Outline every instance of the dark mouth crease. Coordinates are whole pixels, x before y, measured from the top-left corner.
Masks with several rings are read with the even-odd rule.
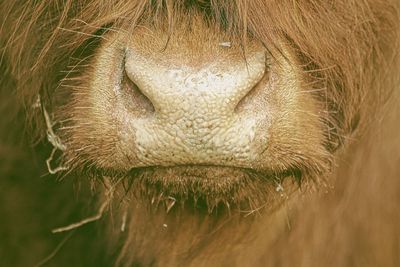
[[[253,168],[247,167],[241,167],[229,165],[223,165],[203,164],[179,164],[175,165],[170,165],[166,166],[158,165],[152,165],[140,167],[136,167],[131,169],[130,172],[144,171],[146,170],[150,171],[163,170],[179,171],[180,170],[198,170],[209,171],[216,170],[239,171],[256,174],[257,173],[265,173],[267,172],[257,170]]]
[[[197,171],[208,171],[208,172],[225,170],[227,172],[240,172],[248,175],[251,177],[257,178],[265,180],[273,180],[280,181],[286,177],[291,176],[297,179],[301,178],[302,174],[301,170],[296,168],[291,168],[279,171],[271,170],[261,170],[253,168],[247,167],[242,167],[227,165],[196,164],[182,164],[180,165],[163,166],[157,165],[153,165],[141,167],[136,167],[129,170],[128,174],[137,174],[143,172],[155,172],[160,170],[177,171],[191,171],[189,170]]]

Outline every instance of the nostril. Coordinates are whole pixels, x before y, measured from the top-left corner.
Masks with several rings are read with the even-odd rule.
[[[268,83],[270,78],[270,66],[266,61],[265,71],[263,76],[247,93],[238,103],[234,109],[235,113],[239,113],[244,110],[248,106],[252,104],[257,99],[261,97],[263,89],[264,91]]]
[[[122,81],[122,85],[123,93],[126,94],[125,100],[126,104],[130,107],[127,107],[132,110],[135,114],[145,115],[149,115],[155,113],[155,109],[153,105],[146,95],[144,95],[140,89],[128,76],[124,70],[124,72]]]

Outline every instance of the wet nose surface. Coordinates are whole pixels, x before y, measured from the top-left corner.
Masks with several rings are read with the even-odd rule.
[[[192,118],[193,122],[200,120],[211,122],[216,118],[228,120],[234,116],[234,110],[239,102],[260,80],[263,77],[265,69],[265,54],[262,52],[254,53],[246,60],[240,60],[234,65],[230,64],[222,58],[210,64],[199,66],[174,65],[167,62],[161,63],[151,59],[146,58],[135,51],[127,50],[125,68],[128,77],[137,85],[139,89],[151,102],[155,109],[155,115],[166,121],[171,120],[176,120],[184,117],[188,119]]]
[[[265,114],[255,114],[248,109],[238,108],[243,106],[243,101],[252,90],[263,78],[266,71],[266,57],[265,50],[260,47],[256,46],[243,57],[239,48],[229,49],[219,48],[210,53],[206,47],[189,54],[171,47],[167,52],[159,51],[150,54],[144,46],[131,45],[126,47],[123,66],[126,76],[145,97],[137,98],[136,101],[148,101],[155,109],[150,109],[142,116],[138,116],[132,108],[132,113],[126,112],[126,117],[122,116],[121,139],[121,150],[133,151],[125,154],[135,155],[130,160],[135,167],[150,166],[203,165],[243,166],[247,168],[257,155],[256,133],[259,129],[261,124],[265,124],[266,118]]]
[[[139,53],[128,50],[126,55],[125,70],[127,75],[154,106],[154,112],[148,116],[136,119],[134,123],[137,154],[140,162],[144,165],[162,165],[167,166],[179,164],[216,164],[227,165],[232,162],[248,161],[251,156],[250,150],[255,135],[257,120],[257,116],[247,116],[236,112],[235,108],[238,104],[254,87],[263,78],[265,70],[265,52],[254,52],[245,59],[239,59],[232,64],[232,60],[227,60],[222,57],[209,64],[201,65],[178,65],[145,57]]]

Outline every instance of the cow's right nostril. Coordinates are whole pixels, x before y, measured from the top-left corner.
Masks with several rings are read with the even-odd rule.
[[[153,105],[149,99],[140,89],[136,84],[136,83],[129,78],[125,71],[124,72],[122,82],[124,93],[125,93],[129,96],[127,100],[127,103],[130,109],[132,109],[136,114],[139,113],[143,115],[150,115],[154,113],[155,109]]]

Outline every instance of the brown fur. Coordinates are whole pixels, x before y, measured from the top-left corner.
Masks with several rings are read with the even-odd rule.
[[[400,116],[398,78],[399,21],[397,1],[370,0],[352,1],[158,1],[79,1],[4,2],[0,3],[0,14],[7,14],[0,19],[1,77],[0,107],[2,112],[0,154],[0,194],[4,197],[0,209],[2,219],[0,225],[0,257],[9,265],[32,265],[44,258],[60,240],[50,233],[50,229],[90,213],[79,208],[79,203],[89,203],[90,195],[84,188],[81,201],[70,202],[71,186],[68,181],[75,177],[86,188],[81,173],[70,173],[61,185],[52,185],[49,178],[43,187],[38,177],[46,172],[44,161],[52,149],[43,139],[46,130],[41,109],[32,107],[40,94],[42,107],[54,113],[69,95],[67,86],[74,86],[74,72],[86,74],[93,53],[102,37],[92,36],[99,28],[107,26],[108,31],[131,31],[135,24],[165,25],[171,37],[191,12],[203,14],[205,21],[240,39],[245,52],[248,38],[260,40],[271,51],[281,51],[289,45],[302,65],[304,79],[320,90],[316,97],[327,100],[321,120],[327,125],[325,148],[331,153],[323,171],[315,171],[315,176],[325,181],[329,188],[322,187],[319,193],[309,194],[308,187],[293,195],[272,213],[246,216],[250,211],[241,210],[228,214],[229,210],[217,206],[212,213],[198,209],[174,210],[168,214],[160,207],[154,211],[150,199],[142,198],[140,178],[128,186],[134,189],[125,194],[125,188],[116,191],[115,211],[110,212],[113,223],[109,230],[115,241],[109,249],[99,244],[88,253],[81,253],[94,243],[91,235],[97,226],[87,226],[75,230],[69,242],[48,264],[56,266],[69,266],[68,256],[77,258],[77,265],[113,264],[116,259],[117,265],[216,266],[234,264],[241,266],[400,266],[400,216],[396,210],[400,200],[400,142],[398,120]],[[120,233],[119,228],[125,209],[130,214],[127,231]],[[112,251],[107,256],[94,259],[87,255],[97,255],[106,250]],[[97,243],[108,243],[103,228]],[[146,189],[142,192],[151,196],[158,196],[159,192]],[[29,149],[30,137],[41,143]],[[161,197],[155,201],[161,206],[169,200]],[[245,192],[255,194],[264,184]],[[59,210],[65,208],[68,212],[60,214]]]

